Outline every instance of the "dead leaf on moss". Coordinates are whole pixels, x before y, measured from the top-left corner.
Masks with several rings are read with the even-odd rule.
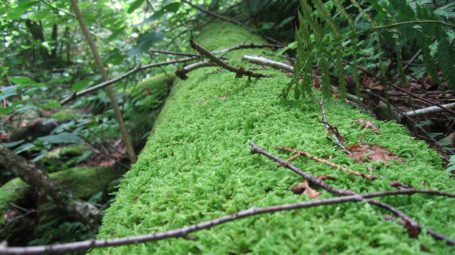
[[[381,133],[379,128],[374,124],[371,121],[363,119],[358,119],[353,122],[359,123],[363,128],[370,129],[375,133],[378,135],[382,134]]]
[[[390,186],[391,186],[398,189],[414,189],[414,186],[410,183],[409,183],[406,185],[405,185],[399,181],[392,181],[391,183],[390,181]]]
[[[347,148],[351,152],[350,156],[358,162],[364,162],[368,160],[375,162],[380,162],[387,163],[391,160],[397,160],[401,162],[402,160],[387,149],[383,147],[377,145],[373,145],[362,143],[358,143],[360,144],[355,144]]]
[[[308,195],[309,198],[312,199],[318,198],[320,196],[320,192],[318,192],[310,187],[310,186],[307,180],[304,181],[299,183],[295,185],[292,189],[292,191],[296,194],[304,194]]]
[[[321,175],[316,177],[319,179],[322,180],[336,180],[336,178],[332,176],[326,175]]]

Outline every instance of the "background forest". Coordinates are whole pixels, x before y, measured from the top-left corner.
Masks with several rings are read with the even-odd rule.
[[[267,40],[266,47],[276,49],[269,57],[285,64],[293,81],[282,87],[282,93],[275,96],[286,100],[299,100],[314,104],[314,94],[322,93],[326,100],[342,100],[381,119],[401,123],[418,139],[423,140],[438,152],[448,172],[455,174],[455,2],[448,0],[399,0],[395,1],[331,0],[241,0],[237,1],[215,0],[182,1],[160,0],[100,0],[96,1],[42,0],[0,0],[0,141],[4,150],[0,155],[0,238],[15,246],[39,245],[95,238],[99,222],[89,224],[63,210],[58,198],[46,196],[46,188],[37,187],[18,174],[19,168],[11,162],[28,162],[28,166],[42,170],[74,196],[88,203],[100,212],[109,207],[122,176],[136,160],[153,129],[156,120],[176,79],[185,79],[185,65],[198,59],[197,50],[189,43],[200,28],[217,20],[221,20],[241,26]],[[218,58],[223,59],[223,53],[218,52]]]

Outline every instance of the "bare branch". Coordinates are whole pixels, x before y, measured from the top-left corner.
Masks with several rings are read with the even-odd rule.
[[[223,224],[250,216],[285,211],[322,206],[353,202],[357,203],[366,200],[377,197],[383,197],[401,195],[426,194],[430,195],[441,196],[455,197],[455,194],[448,193],[430,190],[424,190],[407,189],[403,190],[398,190],[372,193],[361,195],[356,194],[352,195],[326,199],[301,202],[289,204],[264,207],[255,207],[229,215],[185,227],[163,232],[106,240],[90,240],[60,244],[39,246],[21,247],[12,247],[0,246],[0,254],[18,254],[22,255],[37,254],[50,254],[61,253],[84,250],[91,248],[109,247],[141,243],[179,237],[187,237],[188,234]],[[378,204],[387,205],[378,201]]]
[[[280,45],[272,44],[257,44],[251,43],[249,44],[241,44],[224,49],[212,51],[213,54],[221,54],[236,50],[243,49],[251,49],[266,48],[277,49],[281,47]]]
[[[455,103],[448,103],[450,104],[445,104],[437,106],[432,106],[425,108],[416,110],[412,110],[404,113],[403,114],[409,117],[415,117],[428,114],[432,114],[439,113],[444,111],[444,108],[447,109],[455,108]]]
[[[149,50],[149,53],[161,54],[170,55],[180,56],[195,57],[199,57],[199,55],[197,54],[192,53],[178,52],[170,51],[166,50],[153,49]]]
[[[303,171],[289,163],[289,162],[282,159],[276,156],[252,143],[250,145],[251,153],[256,154],[254,153],[258,153],[261,154],[273,160],[279,164],[281,166],[285,167],[301,176],[310,182],[322,188],[331,193],[339,195],[353,195],[354,193],[353,191],[347,190],[342,190],[334,188],[327,184],[323,181]]]
[[[189,5],[194,8],[195,8],[200,11],[216,18],[222,20],[239,26],[244,27],[243,24],[236,20],[220,15],[209,10],[203,8],[186,0],[182,0],[182,2]]]
[[[186,66],[181,69],[176,70],[175,75],[176,73],[176,76],[183,80],[184,80],[188,79],[187,74],[188,73],[196,69],[204,67],[218,66],[217,64],[207,61],[200,61],[202,62],[197,62]]]
[[[236,77],[240,78],[244,76],[245,75],[249,77],[261,78],[266,77],[265,75],[252,72],[253,71],[242,69],[244,68],[238,68],[231,66],[224,62],[204,48],[196,43],[193,39],[190,42],[191,47],[197,51],[201,54],[201,56],[205,57],[211,61],[212,62],[232,72],[236,73]]]
[[[281,146],[279,146],[275,147],[279,150],[282,150],[288,152],[296,153],[296,155],[303,156],[307,157],[313,160],[327,165],[333,168],[344,171],[351,174],[365,178],[370,180],[374,180],[378,177],[376,177],[372,175],[366,174],[353,170],[341,165],[336,164],[327,160],[323,158],[318,157],[308,152],[304,151],[300,151],[296,149],[289,148]]]
[[[123,74],[116,78],[114,78],[91,87],[74,93],[60,101],[60,105],[64,105],[76,99],[77,98],[114,84],[136,73],[151,68],[174,64],[182,63],[191,61],[200,58],[200,55],[196,54],[176,52],[163,50],[150,50],[151,53],[155,53],[164,54],[186,56],[188,57],[174,60],[141,66],[135,67]],[[218,50],[211,52],[213,54],[221,54],[229,52],[234,50],[250,48],[276,48],[280,46],[266,44],[262,45],[258,44],[241,44],[229,48]]]
[[[410,96],[415,98],[432,105],[438,107],[447,112],[451,114],[455,114],[455,111],[452,110],[448,108],[444,107],[444,105],[442,105],[435,103],[420,96],[414,94],[409,91],[398,86],[389,81],[387,81],[387,84],[396,89]],[[378,77],[367,70],[366,68],[359,65],[356,65],[355,68],[359,69],[359,70],[368,75],[377,79],[378,79]],[[348,62],[348,64],[352,66],[353,65]]]
[[[319,103],[320,105],[322,118],[322,122],[324,125],[329,135],[331,135],[335,143],[345,152],[349,155],[351,155],[351,152],[344,146],[343,142],[343,138],[339,132],[336,126],[331,125],[328,121],[327,114],[325,109],[323,100],[322,99]]]
[[[327,184],[323,181],[305,172],[294,166],[288,162],[276,156],[252,143],[250,144],[251,152],[261,154],[273,160],[278,163],[282,166],[289,169],[303,177],[307,180],[322,188],[327,191],[336,195],[346,196],[359,195],[354,192],[350,190],[342,190],[334,188]],[[369,199],[373,197],[367,197],[361,196],[362,200],[379,207],[387,210],[391,212],[403,220],[410,236],[415,237],[419,234],[422,228],[418,223],[404,213],[398,209],[388,204],[378,201]],[[455,241],[441,234],[434,231],[427,231],[427,235],[428,234],[436,239],[440,240],[444,240],[450,245],[455,245]],[[439,195],[454,198],[454,194],[449,193],[436,191]],[[404,189],[395,191],[396,192],[406,190],[415,190],[413,189]]]
[[[274,68],[283,70],[284,71],[293,73],[295,71],[294,70],[293,66],[280,62],[271,60],[261,56],[256,56],[244,55],[243,58],[244,59],[253,63],[257,64],[270,66]]]
[[[183,58],[175,60],[146,65],[142,66],[138,66],[132,69],[118,77],[101,83],[86,89],[76,92],[59,102],[63,105],[68,103],[73,100],[77,98],[108,86],[120,81],[138,72],[143,71],[147,69],[157,67],[174,64],[188,62],[196,59],[200,57],[199,56],[197,57],[193,57]]]
[[[35,190],[44,195],[51,201],[61,209],[70,215],[82,221],[95,226],[101,218],[102,212],[91,204],[78,200],[72,197],[71,193],[66,191],[51,180],[45,172],[39,169],[34,165],[29,163],[23,158],[6,148],[0,146],[0,165],[6,169],[10,169],[14,174],[35,189]]]

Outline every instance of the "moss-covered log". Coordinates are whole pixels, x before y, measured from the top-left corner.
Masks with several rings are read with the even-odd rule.
[[[263,49],[245,49],[227,54],[232,63],[270,76],[262,79],[235,78],[235,74],[216,67],[198,69],[188,74],[189,80],[177,81],[148,141],[138,161],[122,182],[115,203],[106,211],[99,237],[104,238],[129,236],[173,229],[207,220],[252,207],[282,204],[306,200],[306,196],[292,194],[291,187],[302,180],[298,176],[280,168],[273,162],[249,152],[249,140],[272,151],[275,146],[297,147],[321,157],[330,157],[331,161],[362,172],[372,167],[372,174],[382,177],[374,181],[336,171],[323,164],[302,157],[293,163],[314,175],[330,175],[336,179],[327,181],[333,186],[361,193],[392,189],[389,184],[395,180],[416,187],[455,191],[454,181],[443,170],[437,154],[420,141],[414,140],[403,127],[391,122],[381,122],[341,102],[326,102],[327,116],[351,144],[365,142],[385,147],[401,159],[383,163],[356,163],[327,138],[318,103],[312,100],[282,101],[277,97],[291,78],[279,71],[260,69],[241,61],[241,54],[270,55],[271,51]],[[384,221],[384,212],[366,203],[322,207],[251,217],[196,233],[197,240],[177,239],[112,248],[95,249],[90,254],[241,254],[245,253],[266,254],[335,254],[339,253],[410,254],[420,253],[423,247],[434,253],[447,254],[455,250],[422,233],[417,239],[409,238],[405,229],[394,221]],[[423,225],[455,238],[455,203],[446,199],[418,195],[411,197],[398,197],[382,199],[407,213]],[[217,22],[205,28],[195,40],[209,50],[219,49],[243,43],[264,43],[261,39],[236,26]],[[378,135],[368,129],[361,129],[355,120],[360,118],[370,120],[380,128],[382,134]],[[332,196],[321,190],[321,199]]]
[[[116,170],[112,168],[100,167],[91,168],[77,167],[62,171],[56,172],[49,175],[50,179],[56,183],[61,185],[72,192],[72,194],[75,198],[86,199],[97,192],[107,190],[111,182],[122,175],[122,171]],[[21,201],[26,198],[31,189],[30,186],[19,178],[14,178],[0,187],[0,214],[3,216],[10,207],[11,203],[17,204],[21,204]],[[0,226],[5,223],[5,217],[0,217]]]

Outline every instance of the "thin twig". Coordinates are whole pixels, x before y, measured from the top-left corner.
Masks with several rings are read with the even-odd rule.
[[[324,125],[327,131],[332,137],[332,138],[337,145],[345,152],[349,155],[352,155],[352,153],[344,146],[342,141],[343,139],[336,126],[331,125],[328,121],[328,120],[325,108],[324,107],[324,103],[322,99],[319,103],[320,105],[322,118],[323,118],[322,122]]]
[[[315,200],[282,205],[278,205],[265,207],[255,207],[229,215],[185,227],[163,232],[128,237],[105,240],[88,240],[61,244],[23,247],[12,247],[0,246],[0,254],[18,254],[22,255],[35,254],[46,254],[85,250],[91,248],[109,247],[141,243],[179,237],[187,237],[188,234],[223,224],[250,216],[285,211],[322,206],[353,202],[357,203],[377,197],[382,197],[402,195],[424,194],[449,197],[454,198],[455,194],[448,193],[430,190],[421,190],[410,189],[406,190],[399,190],[379,192],[360,195],[356,194],[347,196],[319,200]],[[384,203],[378,202],[378,205]]]
[[[216,18],[222,20],[239,26],[244,27],[243,24],[236,20],[220,15],[209,10],[203,8],[186,0],[182,0],[182,2],[189,5],[194,8],[198,9],[200,11]]]
[[[192,71],[199,68],[205,67],[218,66],[218,65],[208,61],[200,61],[202,62],[197,62],[186,66],[181,69],[176,70],[175,75],[176,73],[176,76],[183,80],[184,80],[188,79],[187,74]]]
[[[75,92],[60,102],[63,106],[64,105],[79,97],[93,92],[97,90],[118,82],[136,73],[150,68],[159,67],[167,65],[175,64],[187,62],[200,58],[200,55],[196,54],[176,52],[163,50],[150,50],[150,53],[159,53],[163,54],[176,55],[186,56],[189,58],[183,58],[169,61],[150,64],[142,66],[138,66],[130,70],[116,78],[110,80],[80,91],[79,92]],[[211,53],[216,54],[221,54],[229,52],[234,50],[250,48],[274,48],[278,47],[277,45],[263,44],[265,45],[255,44],[240,44],[235,46],[211,52]]]
[[[365,30],[366,31],[370,30],[385,29],[393,27],[405,25],[424,24],[437,24],[450,27],[455,28],[455,24],[438,20],[413,20],[409,21],[399,22],[395,23],[381,26],[372,27],[371,29]]]
[[[308,152],[304,151],[300,151],[296,149],[284,147],[282,146],[279,146],[275,147],[279,150],[282,150],[288,152],[296,153],[296,155],[303,156],[307,157],[313,160],[327,165],[333,168],[344,171],[351,174],[365,178],[369,180],[374,180],[378,177],[376,177],[372,175],[366,174],[353,170],[341,165],[336,164],[327,160],[323,158],[318,157]]]
[[[455,114],[455,111],[449,109],[439,104],[433,102],[420,96],[414,94],[409,91],[398,86],[389,81],[387,81],[387,84],[396,89],[410,96],[415,98],[432,105],[440,108],[449,113],[454,114]],[[368,75],[377,79],[378,79],[378,77],[370,72],[365,68],[359,65],[356,65],[355,68],[359,69],[359,70]],[[351,64],[350,64],[351,66],[353,65]]]
[[[244,43],[245,44],[241,44],[224,49],[212,51],[212,53],[217,54],[221,54],[236,50],[243,49],[255,49],[266,48],[277,49],[281,47],[280,45],[272,44],[256,44],[252,43],[248,44]]]
[[[66,10],[61,9],[56,7],[44,0],[41,0],[42,4],[43,3],[55,11],[57,15],[61,15],[58,13],[61,12],[73,18],[77,19],[77,17],[71,13],[66,11]]]
[[[293,66],[280,62],[268,59],[264,57],[260,56],[258,56],[244,55],[242,58],[253,63],[257,64],[264,65],[272,67],[276,69],[280,69],[284,71],[293,73],[295,71],[294,70]]]
[[[208,59],[212,62],[217,64],[227,70],[236,73],[236,77],[240,78],[244,76],[244,75],[249,77],[260,78],[266,77],[265,75],[252,72],[252,71],[234,67],[224,62],[207,50],[198,44],[193,40],[191,40],[190,43],[191,47],[200,53],[202,57],[204,57]]]
[[[342,190],[334,188],[327,184],[323,181],[309,174],[294,166],[288,162],[274,155],[267,151],[252,143],[250,145],[251,153],[258,153],[263,155],[273,160],[282,166],[298,174],[310,182],[322,188],[327,191],[336,195],[347,196],[357,195],[354,191],[348,190]],[[392,206],[382,202],[369,199],[371,198],[362,197],[362,201],[365,201],[371,204],[387,210],[391,212],[401,219],[405,222],[405,226],[409,234],[414,237],[417,236],[422,228],[418,223],[402,212],[398,209]],[[427,235],[428,234],[436,239],[441,240],[445,240],[448,244],[455,245],[455,241],[441,234],[434,231],[427,231]],[[455,194],[444,192],[443,191],[440,195],[449,197],[453,199]],[[406,190],[414,190],[412,189],[405,189],[401,190],[396,190],[395,192]],[[438,193],[441,191],[434,191]]]
[[[303,171],[286,161],[276,156],[252,143],[250,145],[251,151],[254,155],[254,153],[258,153],[263,155],[275,161],[281,166],[285,167],[301,176],[310,182],[324,189],[331,193],[339,195],[350,195],[354,194],[354,192],[349,190],[342,190],[334,188],[327,184],[322,180],[307,173]]]
[[[158,54],[173,55],[178,56],[195,57],[199,57],[199,55],[197,54],[192,53],[178,52],[165,50],[155,49],[151,49],[148,51],[149,53]]]
[[[118,82],[138,72],[151,68],[180,63],[188,62],[196,59],[199,57],[188,57],[186,58],[182,58],[180,59],[157,63],[140,66],[135,67],[127,72],[116,78],[111,79],[91,87],[74,93],[61,101],[60,104],[64,105],[75,99],[84,95],[88,94],[105,87]]]

